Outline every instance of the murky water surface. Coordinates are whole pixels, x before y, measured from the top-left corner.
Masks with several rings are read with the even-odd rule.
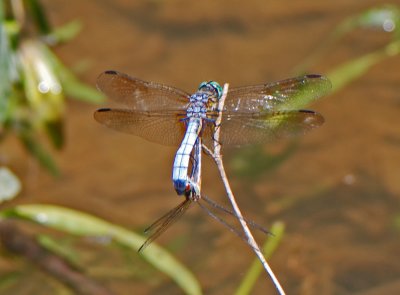
[[[280,155],[291,143],[278,143],[256,149],[227,151],[225,157],[231,182],[239,203],[248,216],[267,227],[279,219],[286,224],[287,232],[280,247],[269,262],[289,294],[394,294],[400,291],[400,265],[398,261],[400,228],[394,225],[400,215],[400,136],[399,57],[394,57],[374,66],[365,76],[338,92],[328,96],[310,107],[324,115],[326,122],[322,127],[299,139],[293,151],[276,165],[258,165],[268,155]],[[90,67],[80,77],[92,85],[103,70],[115,69],[146,80],[152,80],[193,92],[201,81],[211,79],[234,86],[263,83],[294,76],[293,70],[342,19],[381,1],[277,1],[70,1],[45,1],[51,21],[58,25],[74,19],[82,20],[84,29],[77,38],[56,50],[62,59],[72,67],[84,61]],[[56,156],[64,175],[59,179],[51,178],[31,161],[10,141],[2,148],[26,185],[20,203],[46,202],[79,209],[133,229],[140,229],[180,202],[174,191],[170,178],[175,149],[149,143],[142,139],[109,130],[94,122],[92,114],[97,107],[71,101],[66,120],[67,147]],[[206,294],[232,294],[254,258],[252,251],[237,237],[194,207],[157,242],[168,247],[198,277]],[[120,274],[117,262],[124,266],[124,259],[103,249],[103,269],[94,268],[93,273],[119,294],[179,294],[180,290],[166,277],[154,271],[141,261],[136,276]],[[334,46],[321,62],[313,67],[309,72],[325,73],[341,63],[383,46],[390,38],[382,33],[358,30]],[[210,160],[205,160],[203,191],[215,200],[226,204],[224,192],[216,169]],[[271,281],[264,276],[257,282],[255,294],[274,294]],[[264,239],[263,235],[256,235],[261,243]]]

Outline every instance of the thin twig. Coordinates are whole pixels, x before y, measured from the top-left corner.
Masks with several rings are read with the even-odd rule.
[[[216,128],[214,136],[214,149],[213,153],[210,153],[215,162],[217,166],[223,183],[229,200],[231,203],[234,211],[238,218],[248,242],[261,262],[265,270],[272,280],[279,294],[284,295],[285,293],[277,278],[270,267],[258,245],[253,236],[237,204],[229,183],[228,179],[226,175],[222,159],[221,151],[220,136],[220,127],[225,100],[228,92],[229,84],[225,83],[222,96],[219,100],[218,107],[218,117],[216,121]],[[209,153],[210,151],[208,148],[207,150]]]

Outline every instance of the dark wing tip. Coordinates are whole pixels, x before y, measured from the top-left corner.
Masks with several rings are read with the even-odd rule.
[[[99,109],[95,112],[107,112],[111,110],[111,108],[102,108],[100,109]]]
[[[97,81],[98,82],[99,82],[105,77],[103,76],[114,75],[118,75],[120,74],[116,71],[112,70],[108,70],[103,72],[98,76]]]
[[[117,71],[113,70],[108,70],[103,73],[105,74],[112,75],[116,75],[119,73]]]
[[[314,114],[318,114],[314,111],[310,110],[299,110],[300,112],[305,113]]]
[[[104,89],[109,82],[110,84],[110,79],[113,79],[109,76],[116,76],[121,74],[116,71],[112,70],[108,70],[103,72],[97,77],[97,81],[96,83],[97,89],[103,92],[104,94]]]
[[[317,74],[308,74],[304,77],[315,79],[313,78],[326,78],[324,76]]]
[[[101,114],[104,113],[111,111],[111,108],[102,108],[97,110],[96,110],[93,115],[94,119],[99,122],[102,123],[104,118],[105,117]]]
[[[326,76],[318,74],[308,74],[304,76],[306,77],[304,78],[312,79],[323,80],[325,84],[329,84],[330,88],[332,86],[331,83],[331,81]]]
[[[317,112],[310,110],[300,110],[301,113],[305,113],[310,115],[305,116],[303,120],[304,124],[305,123],[312,128],[315,128],[321,126],[325,121],[324,117],[320,114]]]
[[[304,76],[304,79],[310,79],[312,83],[317,83],[322,92],[321,92],[320,96],[324,95],[329,92],[332,88],[332,83],[329,79],[329,78],[323,75],[317,74],[308,74]]]

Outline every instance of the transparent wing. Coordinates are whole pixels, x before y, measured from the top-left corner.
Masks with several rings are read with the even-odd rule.
[[[220,142],[223,147],[228,146],[239,146],[244,145],[270,142],[279,139],[300,135],[310,130],[318,127],[322,125],[324,121],[323,116],[313,111],[301,110],[295,111],[286,111],[270,113],[266,112],[254,114],[236,114],[232,116],[228,115],[223,115],[220,127],[215,127],[210,124],[206,126],[202,136],[204,143],[209,147],[212,143],[213,139],[212,135],[215,128],[220,128]]]
[[[191,204],[192,200],[187,197],[184,201],[161,217],[157,220],[145,230],[145,234],[146,233],[150,234],[148,238],[144,243],[138,250],[138,253],[142,251],[151,243],[163,233],[175,222],[184,214]]]
[[[185,110],[189,101],[189,94],[181,90],[175,88],[152,82],[148,82],[135,78],[129,76],[125,74],[114,71],[105,71],[97,78],[97,87],[109,98],[128,107],[133,110],[144,111],[181,110]]]
[[[224,108],[224,114],[233,116],[233,113],[258,113],[267,111],[271,112],[275,112],[299,109],[303,108],[308,104],[329,92],[332,86],[330,81],[326,77],[319,75],[307,75],[299,77],[261,85],[240,87],[230,89],[226,98]]]
[[[166,145],[175,146],[179,145],[183,137],[186,128],[184,122],[180,121],[180,119],[185,117],[186,113],[184,112],[180,113],[176,111],[166,111],[161,113],[119,109],[110,109],[99,109],[94,114],[94,118],[100,123],[112,129],[142,137],[147,140]]]

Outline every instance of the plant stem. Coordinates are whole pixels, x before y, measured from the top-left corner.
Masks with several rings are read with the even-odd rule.
[[[221,151],[220,136],[220,129],[219,127],[221,123],[224,104],[228,91],[229,85],[227,82],[224,86],[223,93],[222,97],[219,99],[218,108],[219,112],[218,117],[216,121],[216,130],[214,134],[214,151],[211,155],[215,162],[217,166],[223,183],[229,200],[235,213],[239,217],[238,219],[242,227],[248,243],[250,245],[261,262],[265,270],[270,277],[274,284],[276,289],[279,294],[284,295],[285,293],[277,278],[270,267],[258,245],[253,236],[237,204],[233,193],[230,186],[224,167],[222,159]]]

